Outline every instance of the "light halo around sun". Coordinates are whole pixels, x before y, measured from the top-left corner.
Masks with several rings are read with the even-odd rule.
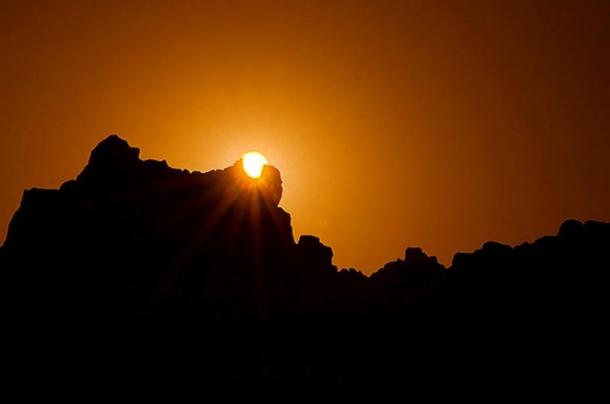
[[[242,157],[242,165],[245,172],[249,177],[256,179],[261,177],[264,166],[268,164],[267,160],[261,153],[254,151],[245,153]]]

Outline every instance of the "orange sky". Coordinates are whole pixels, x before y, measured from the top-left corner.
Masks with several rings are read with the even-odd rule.
[[[166,159],[175,167],[204,171],[229,166],[245,151],[259,150],[282,171],[284,182],[282,206],[292,214],[295,234],[316,234],[335,251],[335,263],[341,267],[354,266],[368,273],[403,254],[405,246],[419,246],[448,264],[454,252],[473,250],[489,238],[512,244],[555,231],[562,220],[571,217],[610,221],[610,1],[514,1],[437,1],[387,2],[377,1],[183,2],[123,1],[75,2],[9,1],[0,4],[0,242],[25,188],[58,186],[81,171],[93,146],[108,134],[116,133],[142,149],[143,158]]]

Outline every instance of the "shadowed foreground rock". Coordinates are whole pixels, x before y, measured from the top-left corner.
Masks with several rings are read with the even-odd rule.
[[[582,398],[604,385],[596,366],[606,358],[607,279],[610,266],[610,224],[598,222],[565,221],[558,234],[513,248],[490,241],[472,254],[457,253],[450,268],[446,268],[417,248],[407,248],[404,259],[389,263],[369,278],[354,269],[338,271],[332,263],[332,250],[311,235],[294,242],[289,214],[279,207],[282,190],[280,171],[267,165],[259,181],[243,175],[240,162],[223,170],[201,173],[172,169],[164,162],[139,160],[139,150],[113,135],[94,148],[87,166],[75,180],[64,183],[59,190],[28,190],[12,220],[5,245],[0,250],[5,315],[5,365],[8,384],[22,392],[80,393],[93,398],[101,391],[112,394],[127,389],[144,394],[194,395],[200,398],[272,398],[286,401],[321,398],[380,397],[394,395],[406,399],[467,396],[493,398],[560,395]]]

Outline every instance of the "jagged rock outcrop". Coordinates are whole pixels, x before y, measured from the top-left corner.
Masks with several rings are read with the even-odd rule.
[[[336,271],[336,267],[332,263],[333,252],[331,248],[322,244],[319,238],[311,235],[304,235],[300,237],[297,245],[299,256],[303,264],[313,269],[318,269],[330,271]]]
[[[394,310],[404,310],[406,305],[440,303],[443,297],[443,285],[445,268],[438,262],[436,257],[430,257],[423,252],[421,248],[406,248],[404,260],[398,260],[387,264],[371,276],[371,280],[377,287],[379,300],[383,301],[385,306]]]
[[[605,294],[602,290],[608,279],[610,240],[610,224],[594,221],[580,222],[573,219],[562,223],[557,236],[545,236],[532,243],[524,243],[514,248],[494,242],[486,242],[481,249],[471,253],[457,253],[448,272],[451,291],[455,302],[468,307],[468,310],[492,311],[513,315],[519,314],[524,317],[567,315],[559,306],[589,306],[589,310],[604,307],[599,300]],[[544,310],[545,315],[537,311]]]
[[[128,306],[135,310],[148,310],[160,301],[193,305],[209,312],[242,312],[257,306],[252,302],[270,299],[289,299],[288,287],[295,287],[289,264],[295,247],[289,215],[278,206],[281,195],[281,176],[275,167],[266,167],[260,180],[253,180],[243,174],[240,160],[227,169],[203,174],[169,168],[165,162],[139,160],[139,151],[117,136],[110,136],[93,150],[88,164],[76,180],[67,182],[58,190],[33,189],[25,192],[21,205],[11,222],[5,246],[14,266],[17,283],[23,287],[23,300],[32,301],[49,293],[61,297],[67,307],[83,307],[84,301],[99,308],[117,305],[123,312]],[[255,293],[250,289],[255,283],[261,288]]]
[[[586,357],[595,357],[606,340],[607,289],[610,260],[610,223],[565,221],[558,234],[513,247],[490,241],[473,253],[458,253],[448,269],[418,248],[406,248],[404,259],[391,262],[369,277],[354,269],[338,271],[332,262],[333,251],[314,236],[303,236],[295,244],[290,215],[278,206],[283,193],[280,171],[266,165],[261,179],[255,181],[243,174],[240,161],[225,169],[202,173],[170,168],[164,161],[140,161],[139,150],[113,135],[94,148],[87,165],[79,175],[56,190],[28,189],[12,220],[5,245],[0,248],[0,264],[9,353],[5,358],[19,388],[45,384],[60,386],[65,379],[92,392],[127,385],[148,389],[164,386],[172,392],[186,390],[251,398],[272,394],[285,398],[298,391],[317,399],[326,387],[336,392],[335,398],[361,397],[367,392],[377,400],[382,391],[375,386],[402,386],[429,394],[441,384],[448,392],[473,383],[493,391],[526,391],[528,379],[544,386],[543,378],[575,386],[588,377]],[[19,372],[13,370],[24,363],[35,365]]]

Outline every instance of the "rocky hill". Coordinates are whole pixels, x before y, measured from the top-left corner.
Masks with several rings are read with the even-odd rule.
[[[532,388],[540,392],[559,382],[575,395],[583,385],[595,386],[598,374],[583,371],[603,357],[608,300],[607,283],[610,266],[610,223],[566,221],[557,234],[515,247],[489,242],[473,253],[458,253],[448,269],[418,248],[407,248],[404,259],[389,263],[369,277],[354,269],[338,271],[332,262],[332,250],[312,235],[293,239],[290,215],[278,206],[283,191],[280,171],[268,165],[256,181],[243,174],[240,161],[225,169],[203,173],[172,169],[165,162],[139,160],[139,150],[113,135],[94,148],[88,164],[79,175],[56,190],[28,189],[12,220],[5,245],[0,250],[0,266],[6,323],[6,365],[12,385],[25,390],[32,384],[62,393],[79,389],[90,395],[101,389],[115,393],[124,388],[141,391],[188,392],[203,396],[283,398],[359,397],[379,398],[383,392],[426,396],[468,394],[518,396]]]

